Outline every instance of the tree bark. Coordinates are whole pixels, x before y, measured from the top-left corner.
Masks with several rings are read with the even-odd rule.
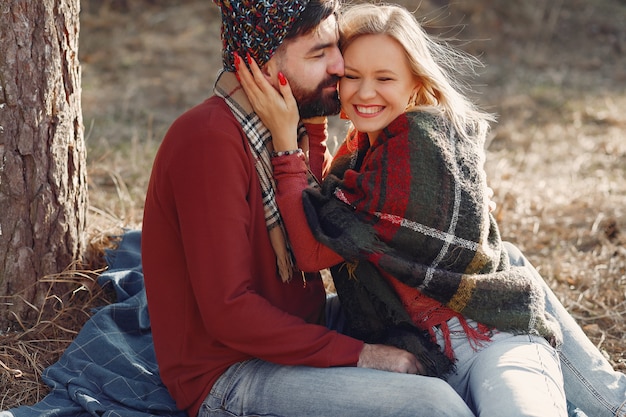
[[[86,157],[80,99],[81,93],[80,68],[78,58],[80,0],[1,0],[0,8],[0,331],[4,330],[16,317],[26,321],[33,311],[33,306],[41,306],[48,287],[37,283],[43,277],[61,272],[79,258],[84,249],[87,203]]]

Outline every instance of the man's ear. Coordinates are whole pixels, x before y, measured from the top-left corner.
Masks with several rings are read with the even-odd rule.
[[[276,88],[278,88],[278,74],[280,70],[278,66],[278,61],[274,55],[268,62],[261,67],[261,71],[270,84]]]

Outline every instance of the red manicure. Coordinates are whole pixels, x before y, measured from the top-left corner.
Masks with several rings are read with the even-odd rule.
[[[280,85],[285,86],[287,83],[287,81],[283,73],[281,72],[278,73],[278,78]]]
[[[247,52],[246,55],[248,64],[252,65],[250,64],[252,64],[252,60],[251,56],[249,52]]]

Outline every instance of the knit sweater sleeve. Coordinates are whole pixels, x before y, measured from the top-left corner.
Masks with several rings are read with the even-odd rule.
[[[277,185],[277,202],[286,227],[292,249],[294,253],[297,267],[306,272],[315,272],[342,262],[343,258],[331,249],[317,241],[309,228],[304,212],[302,197],[302,192],[308,187],[307,174],[307,168],[304,158],[298,155],[286,155],[273,158],[274,175]]]

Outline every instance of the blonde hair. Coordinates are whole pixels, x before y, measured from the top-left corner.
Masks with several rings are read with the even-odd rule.
[[[366,4],[347,6],[342,12],[339,20],[340,36],[340,47],[343,53],[355,39],[363,35],[384,34],[396,40],[403,48],[413,72],[422,84],[411,101],[410,107],[426,111],[443,113],[462,137],[483,140],[488,129],[489,122],[494,120],[493,116],[480,110],[462,93],[463,86],[452,76],[452,72],[462,74],[461,67],[473,69],[480,62],[475,58],[429,36],[424,30],[413,14],[401,6],[389,4]]]

